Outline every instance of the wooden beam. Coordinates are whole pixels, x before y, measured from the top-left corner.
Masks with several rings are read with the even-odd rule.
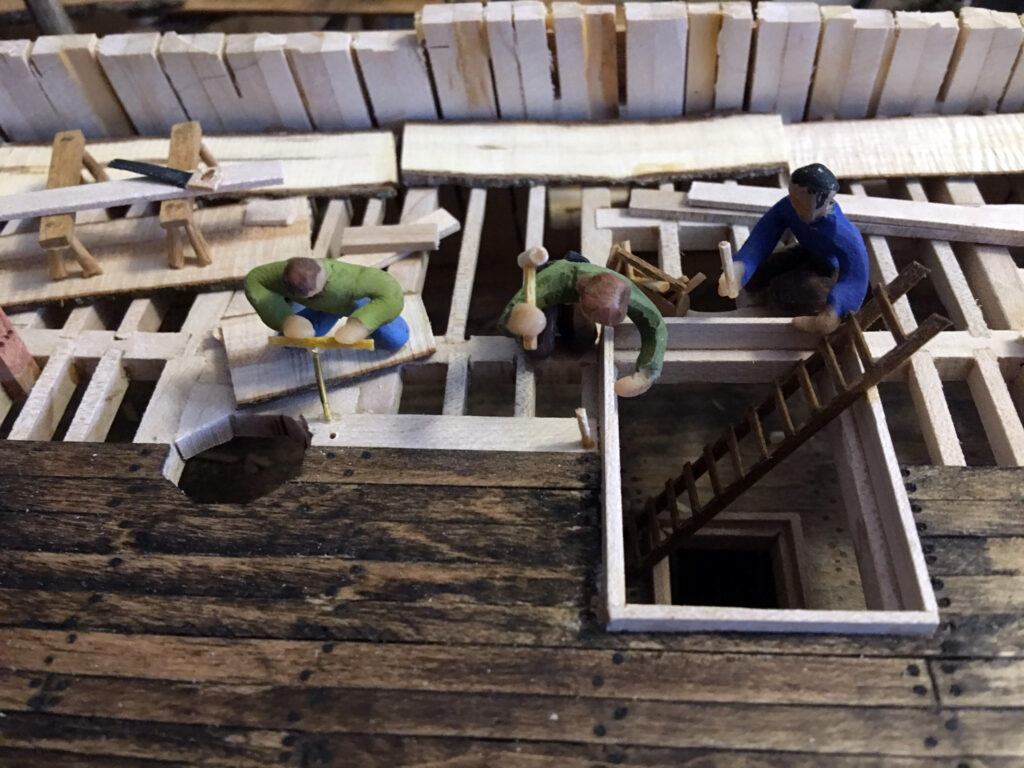
[[[201,197],[212,193],[201,190],[185,189],[151,179],[131,179],[95,183],[57,189],[40,190],[0,198],[0,220],[32,218],[91,209],[105,208],[142,202]],[[222,194],[278,184],[284,182],[284,165],[277,160],[223,166],[221,184],[213,194]]]
[[[430,4],[423,7],[419,19],[419,27],[425,48],[430,60],[432,78],[436,88],[442,118],[447,119],[485,119],[497,117],[497,107],[488,56],[487,34],[484,22],[484,5],[478,2],[461,2],[453,4]]]
[[[787,151],[782,136],[782,125],[777,116],[740,115],[706,120],[650,123],[563,124],[510,122],[469,124],[414,123],[405,126],[402,154],[403,181],[408,184],[454,182],[501,186],[551,181],[595,183],[606,182],[644,182],[763,171],[774,171],[787,166]]]
[[[946,114],[958,114],[994,110],[1004,92],[1024,39],[1024,29],[1017,14],[967,6],[961,9],[959,17],[960,30],[947,75],[938,99],[938,110]]]
[[[680,2],[632,2],[623,4],[626,27],[625,35],[626,55],[626,94],[625,117],[636,119],[680,116],[683,112],[687,59],[687,6]]]
[[[340,251],[341,255],[376,253],[384,251],[431,251],[439,248],[440,234],[437,223],[413,223],[396,225],[347,227],[341,234]]]
[[[898,116],[923,114],[933,111],[956,41],[959,28],[956,18],[951,11],[929,13],[897,11],[895,15],[896,39],[875,112],[877,116]]]
[[[69,339],[60,343],[49,358],[26,401],[8,436],[12,440],[47,440],[51,439],[78,384],[79,375],[73,354],[74,340]]]
[[[718,57],[714,107],[717,112],[725,112],[743,109],[754,24],[751,4],[737,0],[725,0],[721,3],[722,11],[722,25],[718,35],[717,53]]]
[[[309,116],[316,131],[332,131],[372,128],[372,119],[363,95],[351,48],[352,36],[344,32],[289,33],[286,37],[286,53]]]
[[[69,442],[103,442],[117,414],[129,383],[122,361],[123,354],[122,350],[112,349],[106,352],[100,360],[91,378],[70,426],[63,439]]]
[[[815,3],[805,2],[789,3],[759,3],[756,10],[757,22],[750,82],[748,107],[752,112],[767,113],[778,112],[787,123],[802,120],[811,80],[820,27],[819,7]]]
[[[414,32],[408,31],[359,32],[352,44],[372,108],[376,124],[383,127],[410,120],[436,120],[438,116],[431,83],[427,70],[425,55]]]

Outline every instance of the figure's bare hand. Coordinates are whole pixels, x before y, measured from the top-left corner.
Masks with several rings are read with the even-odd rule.
[[[285,318],[282,324],[281,331],[285,337],[294,339],[311,338],[315,336],[315,330],[313,324],[307,318],[294,314]]]
[[[737,299],[742,283],[745,272],[746,264],[741,261],[734,261],[732,265],[732,270],[734,281],[731,285],[725,272],[721,274],[718,284],[718,294],[723,297],[733,299]]]
[[[337,342],[344,344],[351,344],[367,338],[370,333],[369,329],[357,318],[349,318],[346,323],[337,330],[334,335]]]
[[[817,335],[826,335],[836,329],[840,323],[840,319],[834,309],[828,308],[817,315],[794,317],[792,322],[795,327],[804,332]]]
[[[617,380],[614,387],[616,395],[623,397],[634,397],[643,394],[654,384],[648,374],[642,371],[638,371],[630,376],[623,377]]]
[[[545,329],[547,321],[545,314],[541,309],[525,303],[518,303],[512,309],[506,327],[510,333],[520,336],[537,336]]]

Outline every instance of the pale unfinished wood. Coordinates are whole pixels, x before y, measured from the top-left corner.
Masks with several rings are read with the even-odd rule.
[[[681,2],[670,2],[657,3],[635,2],[624,4],[626,63],[626,94],[625,117],[636,119],[680,116],[683,112],[687,59],[687,6]]]
[[[345,193],[390,193],[397,182],[397,165],[394,135],[385,131],[347,133],[205,137],[204,142],[221,165],[266,161],[271,158],[284,164],[284,184],[259,190],[261,194],[278,196],[313,195],[337,195]],[[45,188],[51,155],[50,146],[28,145],[1,145],[0,150],[0,195],[13,195]],[[168,139],[160,138],[88,143],[88,151],[102,167],[117,157],[164,165],[168,155]],[[139,178],[129,172],[108,170],[112,180]]]
[[[241,97],[224,59],[226,36],[221,33],[207,33],[183,35],[170,32],[162,36],[159,47],[160,62],[190,118],[200,121],[206,134],[213,134],[246,130],[248,119]]]
[[[673,222],[661,222],[658,227],[658,243],[659,265],[662,270],[673,277],[679,277],[683,274],[681,261],[679,227]],[[660,191],[674,191],[674,187],[671,183],[659,185]]]
[[[326,258],[336,258],[340,255],[339,251],[341,234],[351,221],[351,208],[347,199],[331,199],[328,204],[322,218],[321,225],[313,251],[313,258],[321,259]]]
[[[258,198],[246,201],[243,223],[247,226],[291,226],[298,218],[302,207],[308,205],[308,201],[304,198],[284,198],[276,199]]]
[[[339,259],[347,263],[383,269],[405,259],[416,256],[421,251],[407,250],[400,251],[384,251],[359,254],[352,254],[338,255]],[[462,227],[456,218],[444,209],[438,209],[409,222],[410,225],[428,225],[437,228],[440,240],[458,231]],[[339,241],[336,251],[340,254],[341,245]]]
[[[1024,48],[1018,56],[1014,68],[1001,99],[999,103],[998,111],[1005,113],[1021,112],[1024,107]]]
[[[610,230],[599,228],[596,215],[598,210],[610,206],[611,198],[608,188],[604,187],[587,187],[582,190],[581,209],[581,254],[591,262],[602,266],[606,264],[612,245],[612,234]]]
[[[689,28],[688,32],[687,61],[685,87],[685,115],[697,115],[709,113],[714,106],[718,59],[718,36],[722,21],[722,12],[719,4],[712,2],[690,3],[687,7]]]
[[[26,192],[0,199],[0,220],[33,218],[94,208],[105,208],[141,202],[201,197],[211,193],[204,190],[186,189],[151,179],[137,178]],[[284,165],[277,160],[229,165],[222,168],[222,181],[214,194],[223,194],[279,184],[284,181]]]
[[[451,301],[445,335],[446,342],[457,343],[465,340],[467,322],[473,287],[475,281],[480,245],[487,200],[487,191],[483,189],[471,189],[465,219],[465,227],[451,297]]]
[[[231,387],[223,384],[211,384],[199,383],[192,387],[181,415],[173,445],[182,458],[187,460],[209,449],[227,442],[236,435],[232,422],[232,415],[236,407]]]
[[[237,34],[228,36],[224,55],[233,74],[233,80],[241,96],[248,119],[244,131],[249,132],[274,131],[310,131],[312,127],[285,53],[286,36],[261,33],[257,34]]]
[[[791,169],[815,162],[822,162],[841,178],[914,177],[1017,173],[1024,172],[1024,114],[1008,115],[925,117],[912,117],[889,120],[867,120],[787,125],[785,131]]]
[[[255,402],[315,387],[312,364],[308,352],[268,346],[267,337],[272,333],[256,315],[226,319],[221,326],[235,397],[239,404]],[[332,383],[362,375],[431,354],[436,348],[425,309],[419,296],[407,295],[402,315],[411,328],[410,340],[401,350],[391,353],[385,350],[365,350],[327,351],[321,354],[325,380]]]
[[[390,266],[388,271],[399,283],[406,294],[418,294],[422,292],[430,257],[426,251],[413,252],[411,257],[403,258]],[[439,205],[439,196],[437,188],[411,188],[406,190],[406,194],[402,209],[402,220],[406,222],[414,221],[436,211]]]
[[[307,33],[291,33],[286,36],[286,53],[313,127],[319,131],[333,131],[371,128],[373,123],[363,95],[351,48],[352,36],[344,32],[311,32]]]
[[[501,185],[556,180],[564,182],[649,181],[717,174],[771,171],[787,165],[781,122],[777,116],[740,115],[699,121],[591,124],[521,123],[509,122],[459,125],[428,123],[406,125],[402,151],[403,180],[407,183],[437,183],[455,181]]]
[[[1000,370],[997,359],[990,350],[977,353],[974,365],[967,377],[967,381],[993,455],[998,465],[1015,467],[1024,466],[1024,426],[1011,398],[1007,385]]]
[[[47,440],[51,439],[78,384],[79,376],[73,353],[74,341],[69,339],[58,344],[44,366],[8,436],[9,440]]]
[[[419,26],[430,62],[432,78],[437,92],[442,119],[484,119],[497,117],[497,105],[490,71],[483,4],[476,2],[463,2],[455,4],[429,4],[424,6],[419,17]]]
[[[512,2],[488,3],[484,9],[498,107],[502,119],[550,119],[556,117],[551,54],[547,41],[547,8],[538,0],[512,0]]]
[[[803,116],[812,74],[820,27],[818,5],[809,2],[773,3],[758,3],[756,11],[757,18],[748,107],[752,112],[778,112],[786,122],[800,121]]]
[[[1018,206],[988,206],[980,208],[951,204],[875,198],[863,198],[840,194],[835,197],[845,215],[865,233],[950,240],[961,242],[984,242],[1007,245],[1024,243],[1022,208]],[[730,213],[735,220],[753,223],[781,198],[780,191],[771,188],[727,185],[710,182],[693,182],[689,194],[637,189],[631,194],[630,211],[640,215],[692,217],[709,221],[729,221]]]
[[[0,238],[0,291],[9,307],[37,302],[123,293],[140,293],[148,290],[240,280],[253,268],[263,263],[309,253],[310,226],[307,213],[289,227],[257,229],[243,227],[244,206],[236,205],[200,210],[196,215],[197,224],[217,250],[217,260],[207,268],[189,266],[180,270],[168,270],[164,234],[157,217],[78,226],[78,236],[104,267],[104,273],[88,279],[71,278],[57,282],[50,280],[43,255],[31,234]]]
[[[341,255],[375,253],[383,251],[399,251],[436,250],[440,242],[440,232],[436,223],[412,223],[412,224],[348,227],[342,232],[340,246]]]
[[[557,108],[559,118],[565,120],[607,119],[618,115],[618,81],[616,43],[615,5],[584,5],[574,2],[552,2],[551,17],[555,36],[557,68],[560,86],[560,95]]]
[[[513,413],[515,417],[526,418],[533,418],[536,414],[537,383],[535,370],[532,362],[523,351],[517,349],[515,360],[515,395]],[[542,186],[535,186],[530,188],[528,197],[524,239],[524,249],[529,249],[543,246],[547,197],[547,188]]]
[[[115,331],[115,338],[123,339],[134,333],[141,332],[156,332],[161,325],[167,309],[167,301],[162,298],[142,298],[131,301],[120,323]]]
[[[967,6],[961,9],[959,17],[960,30],[945,82],[938,98],[938,110],[946,114],[994,110],[1003,94],[1024,38],[1024,29],[1017,14]]]
[[[95,57],[98,38],[94,35],[78,35],[46,36],[38,38],[32,48],[30,60],[34,71],[48,99],[68,126],[80,129],[89,138],[129,136],[133,133],[131,124]]]
[[[103,442],[116,416],[122,400],[127,390],[129,382],[122,363],[123,351],[112,349],[105,353],[99,362],[90,380],[79,406],[64,438],[68,442]]]
[[[878,116],[900,116],[926,113],[933,110],[956,42],[959,29],[956,18],[951,11],[929,13],[897,11],[895,15],[896,37],[891,58],[875,111]]]
[[[726,0],[721,3],[722,13],[722,23],[718,36],[718,62],[715,89],[715,110],[722,112],[743,109],[754,26],[752,8],[749,3],[735,0]]]
[[[48,98],[30,66],[29,59],[32,43],[27,40],[0,40],[0,128],[11,141],[44,141],[52,139],[53,134],[66,128],[66,123]]]
[[[170,131],[172,126],[188,119],[157,58],[160,34],[153,33],[109,35],[100,40],[97,50],[97,58],[136,130],[139,135],[163,135]]]
[[[395,31],[358,33],[352,44],[371,104],[377,126],[387,126],[410,120],[434,120],[438,117],[424,55],[414,32]]]
[[[873,102],[877,100],[884,78],[894,38],[893,16],[886,10],[855,9],[841,6],[824,6],[821,11],[823,22],[820,48],[807,107],[807,120],[861,118],[869,114]]]

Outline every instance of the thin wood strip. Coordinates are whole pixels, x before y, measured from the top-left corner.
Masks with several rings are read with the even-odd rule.
[[[103,354],[90,380],[73,420],[64,437],[65,442],[103,442],[116,416],[128,387],[129,382],[122,363],[123,351],[113,349]]]
[[[780,385],[776,382],[773,386],[774,407],[781,419],[784,431],[787,436],[793,436],[796,432],[786,401],[785,396]]]
[[[712,487],[714,495],[720,494],[722,490],[720,479],[718,473],[715,457],[710,444],[704,447],[703,456],[706,468]]]
[[[796,366],[796,374],[801,388],[807,401],[808,405],[812,412],[820,410],[821,406],[816,393],[814,386],[807,369],[805,361],[801,360]]]
[[[848,328],[847,333],[860,360],[865,372],[870,371],[875,363],[871,353],[870,348],[865,338],[863,330],[856,314],[852,314],[847,318]]]
[[[828,337],[822,339],[818,347],[818,350],[824,362],[825,367],[828,371],[834,386],[840,391],[847,389],[848,385],[835,351]]]
[[[692,464],[686,461],[683,466],[682,473],[688,496],[691,512],[691,516],[700,512],[702,508],[699,500],[699,496],[693,471]]]
[[[675,488],[675,480],[671,478],[666,481],[665,490],[672,528],[678,527],[679,523],[679,518],[678,501]]]
[[[737,478],[741,477],[745,475],[745,471],[739,447],[735,428],[730,425],[727,432],[727,444],[732,461],[734,470]]]
[[[884,285],[880,283],[876,285],[874,294],[877,299],[884,324],[895,339],[898,344],[906,338],[901,324],[894,307],[884,289]]]
[[[750,426],[751,433],[754,434],[757,443],[757,447],[762,460],[769,458],[769,448],[764,433],[762,424],[757,409],[751,409],[748,416],[748,422]]]
[[[454,284],[452,290],[450,307],[445,334],[446,340],[455,343],[464,341],[478,262],[483,227],[487,203],[487,190],[475,187],[469,193],[463,232]]]

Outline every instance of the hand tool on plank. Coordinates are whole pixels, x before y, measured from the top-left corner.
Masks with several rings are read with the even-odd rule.
[[[109,168],[132,172],[182,188],[212,192],[218,188],[222,178],[220,169],[215,167],[185,171],[149,163],[120,159],[115,159],[108,163]]]
[[[374,350],[375,342],[371,339],[365,339],[351,343],[340,343],[332,336],[293,338],[277,335],[268,337],[268,343],[272,346],[308,349],[311,354],[315,376],[326,423],[333,420],[327,397],[326,386],[321,365],[320,352],[325,349],[357,349]]]

